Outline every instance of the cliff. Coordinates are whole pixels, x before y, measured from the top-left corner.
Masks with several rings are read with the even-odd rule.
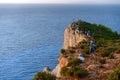
[[[62,80],[70,79],[71,80],[75,80],[73,79],[80,80],[96,80],[96,79],[100,80],[104,80],[108,79],[108,75],[113,72],[113,70],[117,67],[115,66],[120,66],[119,61],[120,63],[120,54],[117,54],[119,53],[120,47],[118,43],[120,39],[120,35],[118,33],[114,32],[109,28],[105,27],[104,25],[100,25],[88,23],[83,21],[72,22],[65,30],[64,33],[64,40],[63,49],[61,49],[61,51],[60,55],[58,59],[59,63],[56,68],[51,72],[58,77],[61,77]],[[96,45],[96,50],[94,54],[89,54],[89,47],[88,45],[92,39]],[[85,59],[82,63],[80,59],[80,54],[82,54]],[[113,46],[109,46],[113,44],[116,44]],[[77,71],[75,70],[76,68],[77,70]],[[115,52],[119,52],[117,53]]]
[[[74,23],[71,24],[65,29],[64,34],[64,42],[63,47],[64,49],[68,49],[70,47],[74,47],[80,42],[84,40],[87,40],[87,37],[84,33],[83,35],[83,31],[79,31],[78,29],[78,25]]]
[[[77,24],[73,22],[74,23],[72,23],[65,29],[64,34],[64,38],[63,49],[67,49],[66,50],[73,47],[76,47],[78,43],[79,43],[84,40],[89,40],[88,36],[87,35],[82,32],[84,31],[79,31],[78,29],[78,25]],[[60,72],[61,68],[66,67],[68,64],[68,60],[67,59],[69,58],[67,58],[63,55],[61,53],[58,59],[59,63],[56,68],[52,71],[52,74],[56,75],[57,77],[61,77]],[[79,57],[78,53],[76,56],[77,57]],[[89,36],[90,38],[90,35]]]
[[[57,80],[120,80],[120,58],[120,34],[119,34],[116,32],[114,32],[109,28],[103,25],[99,24],[100,25],[94,24],[93,24],[83,21],[80,20],[72,23],[65,29],[64,34],[64,38],[63,47],[60,52],[60,55],[58,59],[59,62],[57,66],[51,71],[46,67],[44,70],[44,72],[48,73],[57,77]],[[95,50],[94,54],[91,54],[89,48],[90,50],[89,44],[91,41],[92,40],[94,42],[95,46]],[[38,77],[34,80],[40,79],[39,78],[40,75],[35,75]],[[81,59],[81,57],[83,58],[85,59]],[[50,80],[49,78],[48,80]]]

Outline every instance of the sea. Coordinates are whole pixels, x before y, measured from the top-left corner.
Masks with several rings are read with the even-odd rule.
[[[33,80],[34,76],[37,72],[41,71],[47,66],[51,68],[53,70],[58,63],[58,60],[57,60],[60,53],[60,49],[61,49],[63,45],[64,35],[64,31],[69,24],[74,21],[78,20],[82,20],[93,23],[102,24],[109,27],[110,28],[114,31],[116,31],[120,34],[120,5],[94,5],[68,4],[0,4],[0,80]]]

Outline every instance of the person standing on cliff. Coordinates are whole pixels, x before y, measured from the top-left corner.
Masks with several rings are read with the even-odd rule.
[[[94,53],[95,49],[95,46],[92,40],[90,43],[90,53]]]

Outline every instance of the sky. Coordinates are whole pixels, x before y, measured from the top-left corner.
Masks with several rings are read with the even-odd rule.
[[[71,3],[84,4],[120,4],[120,0],[0,0],[0,3],[69,3],[67,4]]]

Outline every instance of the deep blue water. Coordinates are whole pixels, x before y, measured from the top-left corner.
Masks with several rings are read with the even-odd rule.
[[[45,4],[43,5],[39,4],[35,5],[19,5],[11,5],[5,4],[7,5],[0,5],[0,80],[32,80],[35,73],[42,70],[45,66],[49,66],[52,70],[57,64],[57,59],[59,55],[59,52],[62,46],[63,42],[63,36],[64,30],[67,26],[67,25],[73,21],[80,19],[90,22],[94,23],[103,24],[111,28],[113,29],[111,30],[118,31],[120,34],[120,6],[118,5],[98,5],[100,6],[94,5],[49,5]]]

